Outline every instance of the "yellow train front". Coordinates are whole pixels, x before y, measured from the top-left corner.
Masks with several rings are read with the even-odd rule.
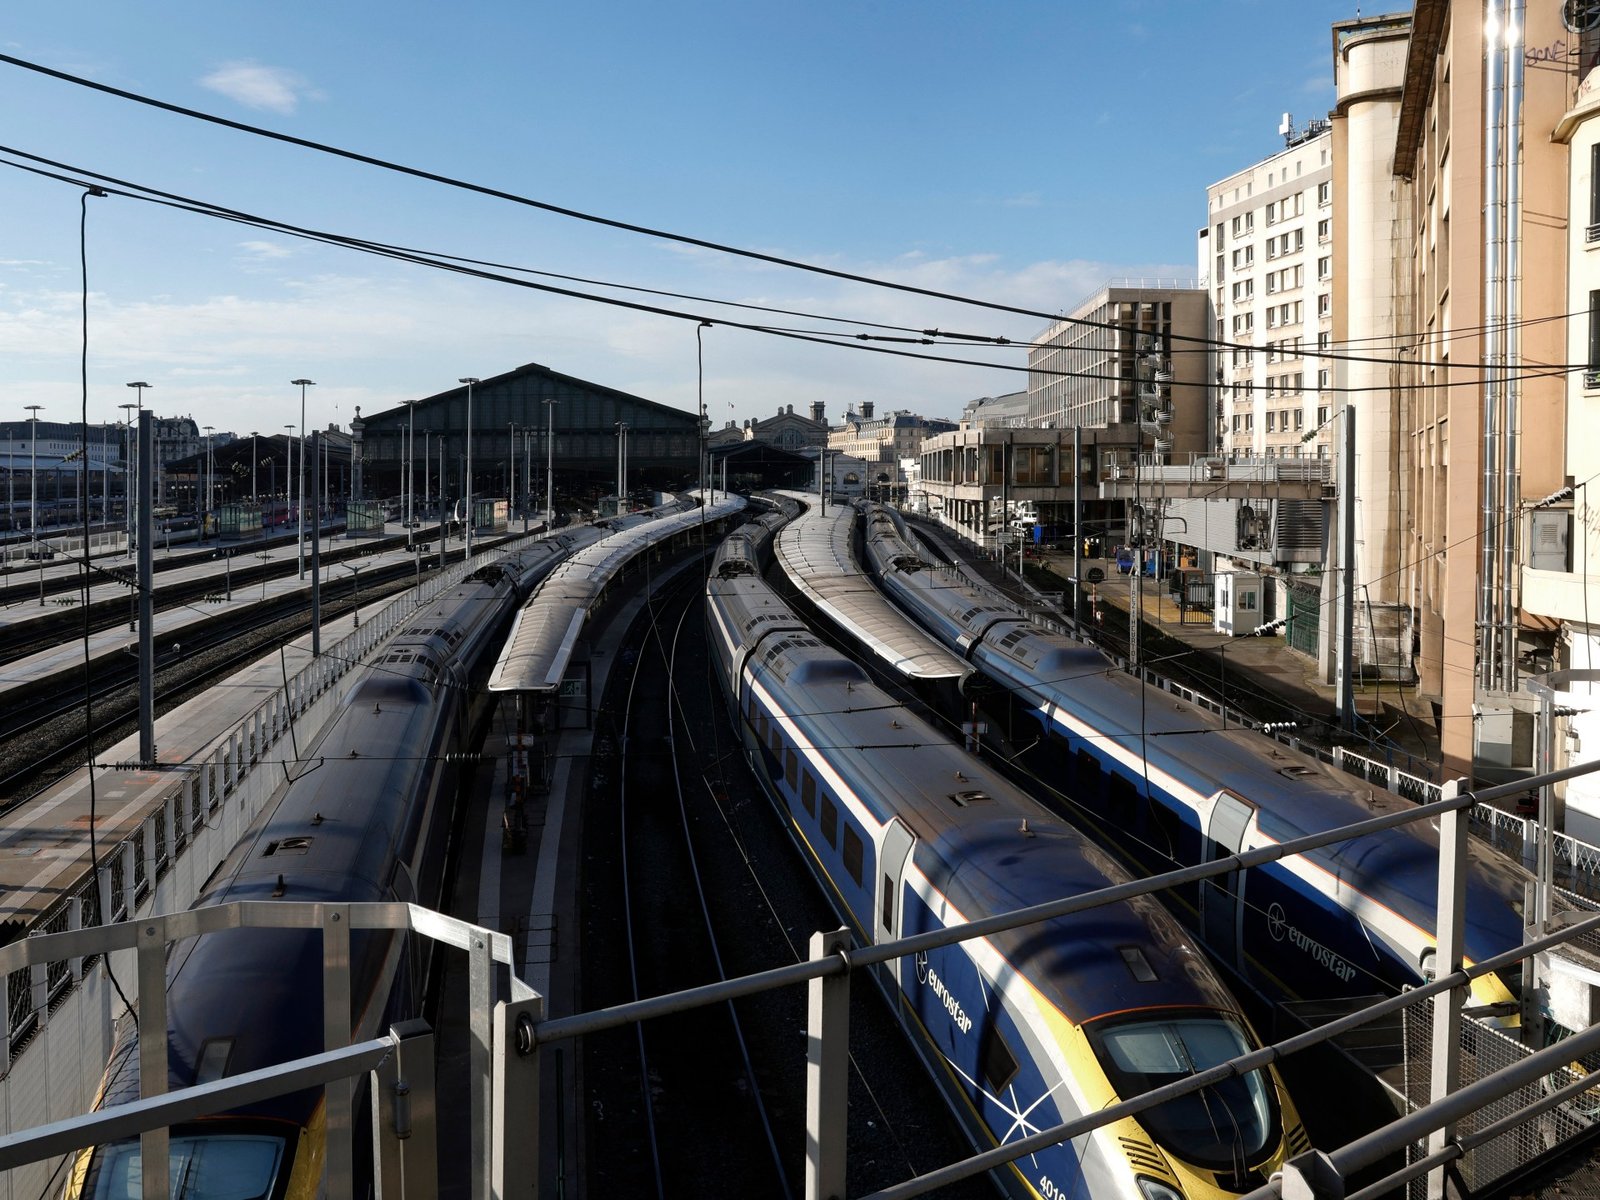
[[[892,977],[907,1021],[930,1049],[970,1127],[1001,1145],[1117,1104],[1249,1052],[1260,1044],[1246,1018],[1182,929],[1156,900],[1146,897],[967,942],[898,963]],[[1310,1143],[1277,1072],[1261,1070],[1211,1086],[1014,1162],[1014,1188],[1022,1195],[1116,1197],[1138,1200],[1207,1200],[1250,1192]],[[899,937],[957,924],[1121,882],[1120,870],[1075,831],[1042,817],[1023,824],[1001,818],[945,830],[913,850],[901,872]]]

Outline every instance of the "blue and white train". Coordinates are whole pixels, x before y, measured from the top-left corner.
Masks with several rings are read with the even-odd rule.
[[[566,555],[569,541],[551,537],[499,558],[420,609],[355,685],[296,776],[214,873],[195,906],[250,900],[345,903],[376,901],[439,905],[459,772],[449,755],[473,743],[488,708],[481,680],[514,612],[533,584]],[[169,1091],[323,1052],[323,961],[320,931],[251,929],[208,934],[173,946],[167,965]],[[327,1194],[325,1093],[318,1087],[170,1129],[169,1174],[173,1196],[222,1195],[304,1200]],[[351,936],[351,1025],[355,1041],[372,1038],[395,1021],[419,1015],[432,943],[385,931],[359,931]],[[85,1149],[73,1162],[64,1195],[70,1199],[138,1196],[141,1146],[133,1139]],[[96,1108],[134,1101],[139,1095],[139,1030],[130,1022],[119,1036],[97,1097]]]
[[[743,745],[810,866],[859,941],[875,944],[1105,888],[1130,878],[1113,859],[874,686],[858,666],[821,643],[761,578],[753,557],[764,533],[748,525],[724,543],[707,584],[707,622],[720,674]],[[1260,1044],[1247,1019],[1205,958],[1159,902],[1146,896],[885,963],[876,977],[955,1111],[981,1150],[1013,1141],[1241,1055]],[[1254,1189],[1310,1141],[1275,1069],[1262,1069],[1018,1159],[995,1176],[1012,1196],[1094,1200],[1217,1200]]]
[[[1118,670],[1101,651],[1037,626],[1002,597],[964,575],[931,565],[887,509],[867,515],[866,552],[886,591],[924,626],[1004,689],[1012,742],[1041,741],[1027,757],[1039,775],[1124,856],[1153,874],[1352,824],[1410,807],[1405,799],[1374,788],[1248,728],[1225,727],[1216,716]],[[1417,822],[1176,890],[1178,909],[1217,961],[1267,999],[1353,997],[1414,986],[1430,972],[1435,949],[1439,844],[1436,829]],[[1470,849],[1465,951],[1470,960],[1481,960],[1521,945],[1525,870],[1476,840]],[[1486,975],[1474,984],[1477,1003],[1507,1006],[1519,981]]]

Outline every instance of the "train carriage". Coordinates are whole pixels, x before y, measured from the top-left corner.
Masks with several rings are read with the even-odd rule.
[[[947,927],[1127,880],[1117,863],[873,686],[859,667],[822,645],[755,573],[727,570],[708,581],[708,621],[717,662],[744,745],[814,871],[859,939],[874,942]],[[876,976],[957,1113],[980,1146],[1004,1144],[1242,1054],[1259,1044],[1239,1007],[1185,934],[1157,901],[1145,897],[885,963]],[[1259,1071],[1019,1159],[1001,1180],[1011,1194],[1154,1200],[1229,1196],[1257,1186],[1309,1142],[1276,1072]]]
[[[1403,799],[1342,774],[1251,729],[1224,727],[1218,717],[1118,670],[1100,651],[1038,626],[993,591],[964,575],[930,565],[892,521],[868,526],[868,555],[886,591],[946,645],[959,650],[984,674],[1004,687],[1014,710],[1048,738],[1037,753],[1055,790],[1127,859],[1152,875],[1347,825],[1409,807]],[[1427,978],[1434,952],[1439,848],[1436,830],[1415,823],[1176,890],[1178,909],[1216,959],[1267,1000],[1353,998],[1415,985]],[[1523,867],[1476,843],[1470,852],[1465,949],[1470,961],[1512,950],[1522,942]],[[1517,979],[1486,976],[1474,982],[1474,997],[1481,1004],[1505,1005],[1516,991]]]

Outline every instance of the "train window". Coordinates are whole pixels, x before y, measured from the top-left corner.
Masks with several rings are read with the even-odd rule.
[[[883,928],[893,933],[895,927],[893,922],[894,910],[894,880],[886,873],[882,876],[881,901],[881,923]]]
[[[1081,749],[1076,754],[1077,769],[1076,774],[1080,800],[1087,800],[1097,795],[1102,787],[1098,760],[1087,750]]]
[[[1113,774],[1110,781],[1109,796],[1109,816],[1121,829],[1132,830],[1137,819],[1138,790],[1134,783],[1120,774]]]
[[[808,815],[815,817],[816,813],[816,800],[817,788],[815,778],[809,773],[803,773],[801,781],[801,799],[803,807]]]
[[[785,750],[784,759],[784,765],[785,782],[792,791],[798,786],[799,776],[798,758],[794,750],[790,748]]]
[[[822,800],[821,827],[823,835],[830,846],[837,847],[837,835],[838,813],[837,807],[830,797],[823,795]]]
[[[1003,1089],[1018,1072],[1018,1063],[1016,1057],[1009,1049],[995,1022],[991,1020],[986,1023],[980,1045],[980,1064],[986,1087],[992,1095],[1001,1095]]]
[[[782,746],[782,738],[781,729],[776,722],[772,722],[768,730],[769,738],[769,746],[772,752],[776,756],[781,752]]]
[[[853,826],[847,824],[844,829],[842,856],[844,865],[853,880],[859,885],[863,882],[863,841]]]

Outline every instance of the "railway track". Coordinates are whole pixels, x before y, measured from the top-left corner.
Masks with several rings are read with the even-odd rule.
[[[601,713],[584,827],[582,902],[583,1008],[592,1009],[804,960],[810,933],[839,925],[734,743],[704,642],[700,600],[702,575],[692,570],[626,645],[631,671],[615,671]],[[805,1173],[805,992],[787,989],[584,1039],[581,1055],[589,1195],[802,1195]],[[849,1194],[876,1190],[966,1154],[965,1142],[874,986],[862,975],[852,988]],[[992,1197],[992,1188],[981,1179],[940,1194],[958,1197]]]
[[[0,712],[0,811],[8,811],[79,765],[92,738],[85,713],[84,680],[81,669],[67,682],[36,691]],[[275,606],[269,614],[249,608],[250,623],[220,618],[176,653],[170,648],[157,656],[156,709],[158,716],[264,654],[303,635],[310,629],[310,614],[301,599]],[[97,755],[138,729],[137,662],[131,657],[105,663],[102,670],[91,672],[89,683],[93,746]],[[358,604],[353,587],[337,582],[323,594],[323,626],[350,615]],[[413,586],[411,573],[401,580],[365,581],[359,599],[365,605]]]
[[[47,614],[14,631],[0,650],[0,665],[20,660],[83,633],[84,611],[79,602],[80,580],[74,576],[59,576],[54,582]],[[292,559],[233,567],[222,574],[163,585],[157,573],[154,597],[158,609],[203,604],[227,590],[239,589],[295,573],[298,564]],[[126,597],[96,601],[89,606],[89,633],[100,632],[134,620],[134,574],[132,566],[94,567],[96,583],[104,584],[107,580],[125,582],[130,588]],[[393,546],[388,542],[322,552],[324,566],[367,556]],[[16,587],[11,587],[3,598],[5,605],[38,603],[39,591],[23,589],[23,599],[15,599]],[[213,556],[209,553],[198,553],[173,562],[171,566],[192,566]],[[334,582],[331,574],[323,583],[326,590]],[[452,557],[458,559],[461,552],[453,550]]]

